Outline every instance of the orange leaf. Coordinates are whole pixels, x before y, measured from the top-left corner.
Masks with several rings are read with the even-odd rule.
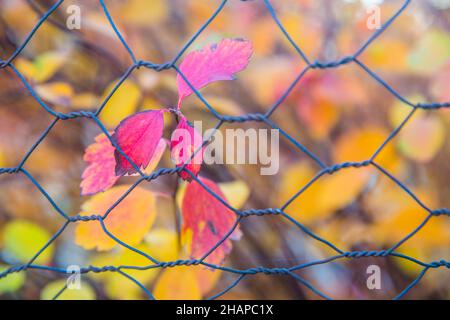
[[[336,164],[348,161],[361,161],[368,160],[383,143],[389,135],[388,131],[381,127],[375,126],[367,126],[365,127],[352,129],[339,137],[334,146],[333,158]],[[395,148],[392,144],[388,143],[375,159],[377,163],[384,166],[388,169],[390,169],[396,166],[398,161],[395,151]]]
[[[137,187],[121,201],[110,213],[104,221],[107,230],[121,240],[130,245],[136,245],[141,242],[154,222],[156,210],[155,197],[151,191]],[[89,221],[87,222],[79,222],[76,229],[75,236],[76,243],[86,249],[96,249],[100,251],[109,250],[115,247],[117,243],[105,233],[99,221]],[[112,188],[103,193],[94,196],[82,205],[82,211],[80,215],[84,216],[93,214],[102,215],[130,188],[130,185],[123,185]]]
[[[154,292],[155,298],[159,300],[200,300],[202,297],[200,286],[193,270],[189,267],[178,267],[164,270],[155,285]]]
[[[304,121],[313,137],[319,139],[323,139],[327,138],[330,132],[335,126],[339,119],[339,113],[340,111],[336,105],[331,100],[318,98],[312,100],[307,98],[299,100],[298,109],[298,116]]]
[[[357,169],[352,168],[340,171],[330,176],[327,175],[320,178],[293,200],[284,211],[303,223],[308,224],[314,223],[318,221],[324,221],[338,210],[347,206],[352,203],[365,186],[369,177],[369,173],[368,169],[361,168]],[[314,169],[306,162],[300,162],[286,168],[282,177],[281,184],[277,199],[281,206],[294,195],[314,177],[315,173]]]
[[[211,291],[216,285],[220,278],[221,274],[221,270],[212,269],[199,266],[193,269],[194,273],[201,291],[202,295],[204,295]]]

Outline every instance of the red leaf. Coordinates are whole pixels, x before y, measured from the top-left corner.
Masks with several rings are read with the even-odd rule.
[[[91,195],[105,190],[113,186],[119,178],[115,174],[115,168],[116,162],[114,156],[114,151],[115,149],[106,135],[102,133],[95,138],[95,142],[86,148],[83,159],[90,164],[88,166],[84,171],[82,175],[82,181],[80,185],[82,195]]]
[[[197,175],[201,168],[203,157],[204,147],[192,157],[193,153],[199,149],[202,145],[203,141],[201,134],[190,124],[184,116],[180,120],[177,127],[172,134],[171,139],[171,156],[172,160],[176,165],[177,167],[181,167],[187,161],[189,161],[185,168]],[[187,172],[183,171],[179,173],[179,174],[182,179],[190,181],[192,177]]]
[[[164,120],[163,116],[164,110],[150,110],[137,113],[123,120],[115,130],[113,138],[124,153],[140,168],[145,168],[149,163],[163,134]],[[132,174],[137,172],[135,169],[119,151],[115,150],[116,167],[115,168],[116,175]]]
[[[230,230],[236,221],[236,217],[234,213],[207,191],[198,182],[192,182],[187,185],[182,204],[183,225],[182,230],[183,243],[186,244],[191,257],[199,259],[216,245]],[[232,248],[232,243],[230,239],[235,240],[239,239],[241,234],[238,226],[234,231],[231,237],[226,240],[206,258],[208,262],[217,264],[221,263]],[[226,201],[225,197],[216,183],[206,178],[198,178],[213,192]]]
[[[214,44],[206,47],[201,50],[192,52],[188,54],[180,66],[180,70],[192,86],[198,90],[212,82],[222,80],[234,80],[234,74],[244,69],[248,64],[253,51],[252,44],[248,41],[240,39],[224,39],[218,44]],[[177,79],[179,95],[179,100],[178,107],[180,107],[182,100],[194,92],[179,73]]]

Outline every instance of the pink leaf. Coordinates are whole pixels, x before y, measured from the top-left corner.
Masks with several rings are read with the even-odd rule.
[[[200,170],[203,160],[203,156],[204,148],[199,150],[202,145],[203,141],[201,134],[190,124],[184,116],[180,120],[177,127],[172,134],[171,139],[171,156],[172,160],[176,165],[177,167],[181,167],[185,162],[189,161],[185,168],[192,172],[193,174],[197,175]],[[187,172],[183,171],[179,173],[179,174],[182,179],[190,181],[192,177]],[[199,151],[192,157],[192,154],[198,150]]]
[[[113,137],[119,147],[139,168],[145,168],[149,163],[154,153],[163,134],[164,120],[163,116],[164,110],[150,110],[137,113],[123,120],[115,130]],[[116,175],[123,175],[136,173],[135,169],[119,151],[115,150],[116,167],[115,168]]]
[[[95,142],[86,148],[83,159],[90,164],[88,166],[84,171],[82,175],[82,181],[80,185],[82,195],[91,195],[105,190],[113,186],[119,178],[115,174],[115,168],[116,162],[114,156],[114,151],[115,149],[106,135],[102,133],[95,138]]]
[[[155,170],[161,159],[168,145],[168,141],[166,139],[162,138],[161,138],[156,148],[150,161],[148,166],[144,169],[146,174],[150,174]]]
[[[164,138],[161,138],[150,160],[148,165],[143,172],[146,174],[151,174],[156,168],[161,160],[162,157],[168,145],[168,141]],[[134,173],[129,176],[137,176],[140,174],[138,173]]]
[[[245,69],[248,64],[253,51],[251,42],[240,39],[224,39],[218,44],[214,44],[206,47],[199,51],[195,51],[188,54],[180,66],[180,70],[192,86],[198,90],[212,82],[222,80],[234,80],[234,74]],[[178,107],[180,107],[182,100],[194,92],[179,73],[177,79],[179,95],[179,100]]]
[[[214,247],[232,228],[236,220],[235,214],[227,207],[206,190],[203,186],[196,182],[193,182],[187,185],[182,204],[182,215],[183,219],[182,236],[183,243],[187,246],[188,251],[191,257],[196,259],[200,259]],[[206,261],[217,264],[222,263],[225,257],[232,249],[232,244],[231,240],[237,240],[241,237],[241,232],[238,225],[229,238],[227,239],[207,257]],[[199,178],[211,191],[226,201],[226,198],[216,183],[206,178]]]

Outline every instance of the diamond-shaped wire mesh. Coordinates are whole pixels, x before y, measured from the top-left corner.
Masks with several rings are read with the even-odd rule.
[[[43,15],[22,43],[9,58],[0,61],[0,69],[8,68],[15,73],[32,96],[54,120],[39,137],[16,167],[8,168],[0,168],[0,174],[23,174],[33,183],[65,220],[64,224],[38,252],[25,264],[14,266],[0,273],[0,280],[11,274],[24,271],[28,269],[46,270],[64,274],[67,270],[60,268],[34,264],[36,258],[58,238],[72,222],[99,221],[105,233],[120,245],[141,255],[149,260],[148,267],[139,267],[130,265],[97,267],[91,266],[81,268],[81,273],[117,272],[135,283],[142,289],[149,298],[154,299],[152,293],[141,283],[126,272],[128,270],[146,270],[156,268],[169,268],[181,266],[204,266],[237,275],[237,279],[223,290],[209,299],[217,298],[231,290],[244,278],[260,273],[268,275],[283,275],[290,276],[322,298],[332,299],[294,272],[296,271],[342,259],[352,259],[368,257],[384,257],[391,256],[407,260],[420,266],[422,270],[419,274],[395,299],[400,299],[416,285],[430,269],[443,268],[450,268],[450,262],[444,260],[425,262],[395,251],[402,245],[422,229],[430,219],[440,216],[449,216],[450,212],[447,208],[433,209],[427,206],[404,184],[379,164],[376,159],[379,154],[386,146],[403,128],[418,109],[435,110],[449,107],[450,103],[411,103],[358,58],[405,10],[410,5],[411,0],[405,1],[395,14],[389,19],[353,54],[336,61],[310,61],[301,48],[297,45],[283,26],[269,0],[262,0],[275,23],[306,65],[290,86],[268,110],[265,114],[259,113],[251,113],[238,116],[222,115],[193,87],[189,80],[178,68],[177,63],[195,40],[221,12],[227,4],[228,0],[223,0],[217,9],[189,40],[172,60],[166,63],[158,64],[138,59],[122,36],[103,0],[99,0],[111,27],[131,58],[133,62],[95,112],[85,111],[78,111],[67,113],[56,112],[43,101],[15,66],[14,61],[21,53],[41,26],[65,0],[59,0]],[[109,100],[132,73],[139,68],[146,68],[159,72],[174,70],[186,81],[197,96],[218,121],[213,130],[217,130],[225,123],[261,122],[278,131],[321,167],[320,172],[280,208],[252,209],[243,211],[235,209],[211,190],[184,166],[179,168],[164,168],[156,170],[150,174],[143,173],[126,155],[111,137],[108,131],[99,119],[100,114]],[[307,73],[317,69],[326,69],[341,67],[350,64],[355,64],[398,99],[412,109],[399,125],[378,148],[369,159],[359,162],[346,162],[327,166],[317,156],[271,121],[271,116],[287,97],[295,86]],[[369,166],[373,167],[397,185],[423,208],[427,211],[428,215],[419,226],[387,250],[361,251],[344,251],[325,239],[314,233],[283,210],[322,176],[330,175],[347,168],[361,168]],[[115,207],[136,187],[145,181],[149,182],[161,176],[176,174],[183,170],[212,195],[234,212],[236,216],[236,222],[226,235],[201,258],[171,261],[160,261],[140,250],[125,243],[110,233],[104,223],[109,213]],[[31,154],[50,132],[57,122],[77,118],[85,118],[95,122],[116,148],[134,167],[141,176],[121,198],[117,200],[109,210],[101,215],[81,216],[70,216],[60,208],[48,193],[23,166]],[[275,268],[257,267],[246,269],[237,269],[209,263],[204,260],[227,239],[242,220],[250,216],[263,216],[272,215],[281,217],[289,221],[307,235],[331,248],[336,254],[327,258],[300,264],[287,268]],[[54,298],[57,298],[67,287],[63,287]]]

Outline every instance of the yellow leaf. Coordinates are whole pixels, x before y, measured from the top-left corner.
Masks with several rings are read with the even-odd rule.
[[[422,114],[416,114],[402,130],[399,135],[399,140],[398,145],[401,152],[410,159],[411,159],[417,162],[424,163],[431,161],[442,148],[445,141],[445,126],[439,117],[435,115],[420,113]]]
[[[145,242],[149,249],[148,253],[153,257],[159,261],[173,261],[177,259],[179,250],[178,243],[178,235],[176,232],[166,229],[158,228],[151,231],[147,234],[145,238]]]
[[[411,107],[401,102],[397,102],[393,104],[393,105],[389,110],[388,115],[389,121],[392,127],[396,128],[401,124],[411,111]],[[421,99],[418,100],[421,101]],[[417,110],[416,113],[418,112]]]
[[[18,290],[22,287],[25,282],[25,273],[23,272],[15,272],[17,273],[12,273],[5,277],[0,280],[0,295],[4,293],[12,293]],[[0,265],[0,273],[6,271],[7,267],[3,265]]]
[[[350,205],[363,190],[370,178],[373,168],[347,168],[333,174],[323,176],[317,180],[305,190],[287,207],[286,212],[306,223],[314,222],[325,219],[338,210]],[[348,161],[361,161],[369,159],[386,138],[388,134],[383,129],[375,127],[368,127],[364,129],[351,131],[341,137],[335,144],[334,157],[335,163],[340,163]],[[307,162],[301,162],[290,167],[283,173],[279,195],[279,204],[282,205],[308,183],[317,173]],[[377,159],[378,163],[386,166],[396,164],[396,159],[393,147],[388,145]]]
[[[130,245],[136,245],[140,243],[154,222],[156,211],[155,197],[152,192],[141,187],[137,187],[127,196],[113,209],[105,220],[105,225],[108,231],[121,240]],[[96,249],[100,251],[109,250],[115,247],[117,243],[105,233],[101,226],[99,221],[91,221],[87,222],[79,222],[76,229],[75,236],[76,243],[86,249]],[[83,204],[81,215],[91,215],[93,214],[102,215],[132,186],[128,185],[114,187],[103,193],[97,194]]]
[[[368,200],[368,204],[372,211],[379,213],[374,217],[377,223],[374,229],[378,240],[380,244],[390,243],[391,245],[397,242],[411,232],[423,222],[429,213],[393,182],[386,180],[379,184],[375,190],[369,194]],[[429,220],[422,230],[409,240],[408,243],[417,246],[428,248],[435,246],[441,246],[450,241],[450,235],[448,232],[448,225],[446,221],[436,217]],[[434,207],[434,202],[429,189],[425,190],[417,189],[412,190],[415,195],[429,207]]]
[[[33,62],[20,58],[17,62],[17,67],[20,72],[27,78],[36,82],[44,82],[51,78],[60,68],[63,65],[67,58],[67,53],[59,52],[48,52],[38,56]]]
[[[281,181],[281,186],[280,190],[278,194],[279,204],[281,206],[292,196],[297,192],[305,185],[314,177],[315,173],[314,169],[306,162],[299,162],[289,166],[284,170]]]
[[[220,270],[214,270],[200,266],[200,267],[193,268],[193,271],[197,280],[202,296],[204,296],[210,292],[217,284],[219,280],[222,273],[222,271]]]
[[[178,247],[177,234],[173,231],[160,228],[150,231],[145,238],[145,243],[136,246],[137,249],[146,253],[159,261],[173,261],[177,259],[178,255]],[[115,299],[138,299],[142,297],[142,289],[130,280],[119,274],[112,272],[106,272],[92,275],[92,279],[103,282],[108,296]],[[150,260],[143,256],[125,248],[121,248],[118,252],[113,252],[105,254],[100,254],[90,261],[92,265],[98,266],[113,265],[111,266],[130,265],[142,267],[154,264]],[[143,284],[146,285],[152,282],[161,271],[157,268],[152,268],[145,270],[136,270],[128,269],[124,271],[131,276]]]
[[[182,204],[186,189],[187,184],[185,181],[181,181],[178,186],[178,187],[176,195],[176,203],[178,207],[179,208],[181,209],[182,208]]]
[[[0,148],[0,167],[6,167],[7,159],[5,152]]]
[[[115,272],[105,272],[97,274],[92,274],[91,278],[103,283],[106,292],[110,298],[117,299],[137,299],[142,297],[142,289],[129,279]],[[137,253],[125,248],[121,248],[119,252],[113,252],[99,255],[91,260],[91,264],[95,266],[113,266],[130,265],[138,267],[148,266],[154,264],[149,259]],[[131,276],[144,285],[148,284],[155,279],[159,272],[158,268],[153,268],[146,270],[139,270],[125,269],[124,272]],[[153,256],[152,248],[144,244],[136,246],[137,249]],[[171,244],[162,243],[162,249],[166,249]]]
[[[390,217],[386,217],[382,224],[380,222],[380,228],[379,232],[384,235],[387,242],[396,242],[411,232],[423,222],[427,216],[429,214],[417,205],[417,207],[400,210]],[[410,245],[428,248],[435,246],[441,246],[450,243],[450,236],[448,230],[448,225],[442,219],[434,218],[429,220],[421,230],[412,238],[408,240]]]
[[[16,66],[17,68],[24,77],[29,80],[32,80],[37,81],[35,80],[37,73],[37,71],[32,61],[19,57],[16,60]]]
[[[161,300],[198,300],[202,298],[201,290],[195,273],[192,269],[192,267],[177,267],[175,268],[169,268],[164,270],[155,285],[154,292],[155,298]]]
[[[74,94],[73,88],[69,84],[62,82],[54,82],[52,83],[48,83],[36,86],[35,89],[39,96],[44,100],[51,103],[62,106],[67,107],[71,104],[71,99]]]
[[[223,183],[219,183],[220,188],[224,194],[230,205],[237,209],[241,209],[246,202],[250,194],[250,190],[248,186],[244,181],[240,180],[235,181]]]
[[[341,163],[349,161],[356,162],[368,160],[389,136],[389,132],[383,128],[375,126],[367,126],[363,128],[352,129],[341,136],[334,145],[333,158],[336,163]],[[377,163],[389,169],[395,167],[398,163],[398,158],[395,152],[395,147],[389,142],[383,149],[381,153],[375,159]]]
[[[327,199],[324,197],[322,198],[321,187],[319,184],[320,179],[310,187],[292,202],[289,205],[284,211],[296,218],[300,219],[303,223],[307,223],[321,219],[333,213],[319,208],[323,203],[321,199]],[[296,193],[313,178],[315,172],[309,164],[305,162],[300,162],[285,169],[282,176],[281,185],[278,195],[279,203],[280,206],[284,205],[287,200]]]
[[[425,110],[417,110],[402,129],[399,134],[396,140],[398,148],[406,157],[417,162],[424,163],[431,161],[442,148],[444,144],[446,131],[444,123],[439,115],[431,114]],[[401,103],[395,103],[389,111],[389,119],[393,127],[397,127],[406,117],[411,112],[411,108]],[[424,97],[417,95],[407,98],[411,101],[423,101]]]
[[[109,100],[100,114],[100,119],[106,127],[111,128],[116,127],[123,119],[132,114],[135,113],[139,102],[141,98],[141,92],[139,87],[131,80],[125,80]],[[115,86],[117,82],[112,82],[106,89],[101,100],[102,102],[108,96]]]
[[[330,176],[323,176],[317,180],[295,199],[289,205],[284,211],[289,214],[298,219],[303,223],[310,223],[322,220],[330,216],[337,210],[349,205],[363,189],[369,176],[367,169],[345,169]],[[315,172],[309,164],[305,162],[300,162],[287,168],[283,174],[281,182],[281,187],[278,194],[279,204],[281,206],[308,183],[315,175]]]
[[[418,275],[423,269],[423,267],[417,264],[405,259],[399,258],[394,259],[394,261],[397,265],[411,277],[416,278]],[[423,257],[423,249],[415,247],[413,248],[409,246],[408,248],[402,247],[401,250],[402,254],[408,255],[412,257]]]
[[[99,105],[99,98],[95,95],[91,93],[88,92],[84,93],[77,94],[72,97],[72,101],[71,106],[74,109],[94,109],[98,107]]]
[[[57,300],[95,300],[96,296],[94,289],[87,283],[81,280],[80,288],[67,289],[57,297]],[[41,292],[41,300],[51,300],[66,284],[66,280],[64,279],[62,280],[58,280],[51,282],[44,287]]]
[[[365,62],[369,65],[375,69],[380,69],[389,71],[394,72],[398,72],[405,71],[406,65],[407,56],[409,49],[408,43],[397,39],[382,39],[379,41],[375,41],[368,49],[365,56],[366,57]]]
[[[395,101],[389,109],[388,114],[388,118],[392,128],[397,128],[405,119],[412,111],[412,107],[400,101]],[[425,99],[423,95],[416,94],[406,97],[407,101],[415,102],[424,101]],[[426,111],[418,109],[413,116],[414,119],[418,114],[422,114],[426,112]]]
[[[319,184],[322,197],[323,209],[324,211],[331,210],[335,211],[335,210],[343,208],[352,203],[361,192],[367,183],[370,175],[370,170],[363,168],[353,168],[349,169],[345,169],[330,176],[324,177]],[[319,203],[319,208],[321,207]]]
[[[28,263],[31,258],[48,242],[51,237],[48,231],[36,224],[25,220],[15,220],[8,223],[5,227],[3,233],[3,240],[4,252],[5,254],[22,263]],[[54,248],[53,244],[52,244],[42,252],[34,262],[36,264],[49,264],[51,261],[53,256]]]
[[[393,245],[415,230],[428,216],[428,212],[423,208],[403,190],[392,181],[385,177],[380,180],[372,191],[368,194],[366,199],[367,211],[372,214],[373,224],[371,232],[378,246]],[[448,232],[450,225],[448,221],[439,217],[432,217],[422,229],[400,247],[400,253],[404,250],[413,250],[421,253],[421,255],[416,257],[425,259],[437,250],[445,250],[450,242],[450,233]],[[425,205],[432,208],[436,207],[433,190],[428,187],[425,189],[417,187],[411,190]]]

